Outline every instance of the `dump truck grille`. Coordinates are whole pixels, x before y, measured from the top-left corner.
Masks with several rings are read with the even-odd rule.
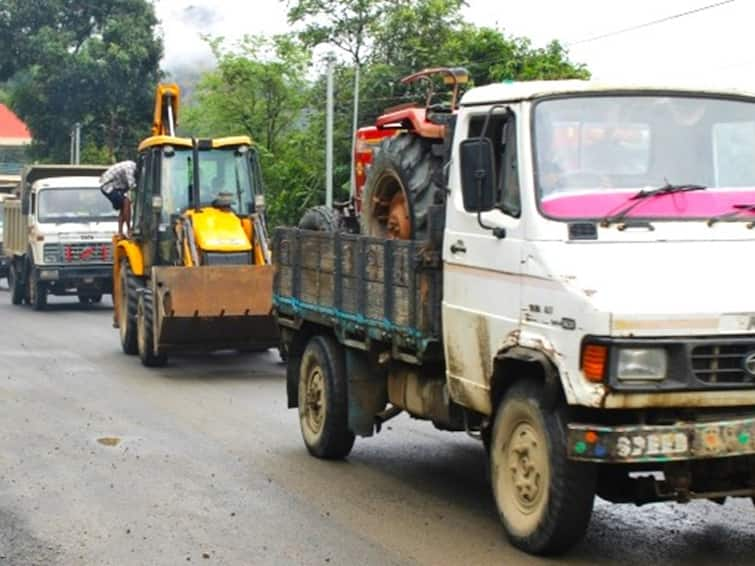
[[[252,257],[251,252],[204,252],[203,255],[204,260],[203,265],[252,265]]]
[[[81,264],[100,263],[109,263],[113,261],[112,243],[91,243],[82,242],[78,243],[45,244],[44,249],[45,263]]]
[[[701,381],[708,383],[729,384],[742,384],[755,383],[755,343],[714,343],[695,346],[692,350],[691,355],[692,367],[696,377]]]

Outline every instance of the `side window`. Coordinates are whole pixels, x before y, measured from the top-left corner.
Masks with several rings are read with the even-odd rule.
[[[491,140],[494,150],[494,165],[496,173],[496,186],[495,205],[506,214],[515,217],[519,217],[521,212],[521,203],[518,173],[516,127],[515,116],[511,113],[506,114],[496,114],[492,116],[488,125],[486,136]],[[487,115],[482,115],[471,119],[469,128],[468,137],[480,137]]]
[[[141,232],[142,218],[144,207],[144,198],[145,190],[144,186],[147,176],[146,172],[147,162],[147,153],[139,154],[137,164],[136,179],[137,187],[132,204],[132,222],[136,233]]]

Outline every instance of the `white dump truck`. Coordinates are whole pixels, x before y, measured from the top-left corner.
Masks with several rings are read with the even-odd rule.
[[[350,452],[356,436],[373,435],[384,421],[403,411],[445,430],[465,431],[482,440],[488,450],[492,490],[506,534],[514,545],[536,554],[559,553],[574,545],[587,529],[595,495],[615,503],[686,502],[700,498],[722,503],[729,497],[755,496],[755,262],[755,95],[707,88],[609,85],[585,80],[499,84],[470,89],[457,105],[396,110],[378,120],[378,127],[395,131],[383,141],[366,176],[360,234],[338,232],[335,221],[317,231],[281,227],[274,238],[275,306],[288,356],[288,402],[298,408],[304,444],[316,458],[343,458]],[[390,433],[400,442],[400,426]]]
[[[99,190],[99,178],[106,168],[96,166],[35,165],[25,169],[14,198],[3,201],[4,219],[3,228],[5,255],[9,258],[8,279],[12,303],[17,305],[27,302],[37,311],[45,307],[48,295],[76,295],[81,303],[95,303],[101,301],[103,294],[112,293],[112,238],[117,230],[117,213]]]

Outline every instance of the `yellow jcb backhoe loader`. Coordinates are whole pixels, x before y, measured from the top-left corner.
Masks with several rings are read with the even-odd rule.
[[[177,137],[175,132],[180,94],[178,85],[159,85],[156,95],[152,135],[139,144],[136,191],[132,198],[132,226],[128,236],[115,236],[114,279],[114,309],[123,352],[138,355],[145,366],[163,366],[170,351],[209,351],[225,349],[256,351],[278,346],[278,331],[271,313],[273,272],[263,211],[262,181],[258,155],[250,138],[245,136],[205,139]]]

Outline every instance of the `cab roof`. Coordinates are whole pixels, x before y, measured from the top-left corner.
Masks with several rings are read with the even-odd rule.
[[[170,145],[170,146],[192,148],[192,138],[169,136],[160,135],[150,137],[143,140],[138,147],[138,151],[142,151],[149,148]],[[231,136],[229,137],[216,138],[208,140],[202,139],[198,141],[202,142],[209,143],[213,149],[217,149],[227,147],[232,147],[244,145],[252,145],[252,139],[248,136]]]
[[[611,93],[622,92],[634,94],[651,93],[686,94],[703,94],[725,96],[733,96],[741,98],[751,98],[755,103],[755,93],[734,89],[725,89],[704,85],[682,84],[684,85],[652,84],[613,83],[591,80],[556,80],[552,81],[517,81],[492,84],[471,89],[464,95],[460,103],[463,107],[496,103],[514,102],[561,94],[597,94],[602,92]]]

